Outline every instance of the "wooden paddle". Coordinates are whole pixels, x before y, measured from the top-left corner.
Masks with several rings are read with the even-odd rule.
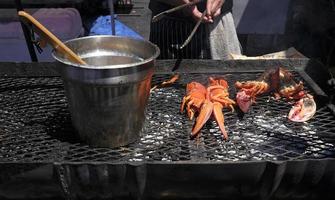
[[[84,61],[76,54],[61,41],[45,27],[40,23],[32,16],[24,11],[19,11],[18,14],[23,22],[28,25],[32,24],[33,30],[44,39],[51,45],[53,46],[55,50],[65,55],[67,59],[71,61],[82,65],[86,65],[86,62]]]

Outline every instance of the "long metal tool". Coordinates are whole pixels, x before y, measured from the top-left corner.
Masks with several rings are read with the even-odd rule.
[[[183,44],[181,45],[179,49],[183,49],[191,40],[198,28],[202,22],[207,12],[207,10],[205,10],[202,14],[201,18],[198,21],[190,34]]]
[[[29,28],[22,22],[20,22],[24,35],[26,43],[30,56],[32,62],[38,62],[38,60],[33,44],[31,40],[31,34]],[[22,11],[23,11],[23,9],[22,5],[21,0],[15,0],[16,8],[17,8],[17,12]]]
[[[115,27],[115,21],[114,12],[115,14],[114,7],[114,0],[109,0],[108,2],[110,11],[111,19],[111,25],[112,35],[115,35],[116,34]]]
[[[204,0],[198,0],[194,1],[184,4],[181,5],[165,11],[160,13],[156,15],[152,18],[152,22],[156,22],[160,20],[168,14],[182,9],[186,7],[188,7],[199,3],[203,1]]]

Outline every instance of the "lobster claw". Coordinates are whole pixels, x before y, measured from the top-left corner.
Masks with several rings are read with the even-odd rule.
[[[218,102],[214,102],[213,105],[213,111],[214,117],[216,121],[217,122],[220,129],[225,140],[229,139],[228,138],[228,135],[225,129],[224,122],[224,116],[222,112],[222,110],[223,106],[219,103]]]
[[[192,130],[192,137],[196,136],[197,134],[208,120],[210,117],[213,111],[213,103],[210,101],[206,99],[203,104],[200,111],[199,115],[196,120],[196,122]]]
[[[313,96],[309,95],[305,95],[307,96],[301,99],[297,102],[295,104],[291,109],[288,115],[288,119],[295,122],[303,122],[307,121],[313,117],[316,112],[316,104],[314,100]]]

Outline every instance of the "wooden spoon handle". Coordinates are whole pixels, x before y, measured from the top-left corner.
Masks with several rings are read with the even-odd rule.
[[[86,62],[84,61],[76,54],[62,42],[53,34],[45,27],[34,18],[34,17],[27,13],[23,11],[19,11],[18,14],[20,18],[25,24],[29,24],[30,23],[34,25],[33,28],[35,32],[46,40],[49,44],[53,46],[55,50],[60,52],[63,54],[71,61],[79,64],[86,65]]]

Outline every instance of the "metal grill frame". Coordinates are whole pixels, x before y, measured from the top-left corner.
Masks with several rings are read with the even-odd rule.
[[[172,74],[171,70],[176,70],[172,73],[177,73],[189,74],[196,73],[213,74],[217,73],[222,74],[223,72],[235,74],[248,72],[259,73],[263,72],[266,68],[270,68],[276,66],[284,66],[290,70],[292,70],[299,74],[308,84],[314,92],[316,100],[318,104],[323,104],[327,103],[327,95],[322,90],[310,77],[305,71],[307,65],[311,65],[309,60],[303,59],[296,60],[279,60],[265,61],[267,60],[259,61],[222,61],[196,60],[184,60],[181,64],[180,60],[174,60],[158,61],[158,66],[156,70],[156,75],[168,75]],[[52,63],[46,64],[24,64],[20,67],[16,67],[15,71],[12,71],[13,69],[10,64],[4,65],[0,77],[4,76],[13,77],[35,77],[33,76],[41,77],[45,76],[50,77],[57,76],[56,69],[58,64]],[[71,161],[62,161],[62,163],[86,163],[82,161],[75,162]],[[113,164],[122,164],[127,163],[127,161],[120,161]],[[161,161],[157,161],[150,161],[150,163],[166,163]],[[96,163],[110,163],[107,161],[98,161]],[[189,160],[185,163],[193,163],[193,160]],[[87,163],[95,163],[94,160]],[[50,72],[50,68],[55,70],[51,71]],[[327,106],[332,109],[331,105]],[[142,163],[146,163],[145,159]],[[20,164],[23,161],[19,161]],[[236,162],[242,162],[241,160]]]
[[[297,191],[308,196],[315,197],[315,195],[324,199],[333,199],[335,195],[332,189],[335,184],[332,178],[335,173],[335,159],[329,158],[324,159],[308,159],[289,161],[231,161],[217,163],[200,161],[172,162],[153,161],[149,163],[143,162],[123,162],[119,163],[101,162],[0,162],[0,186],[8,180],[12,180],[12,175],[23,174],[37,168],[43,168],[47,171],[40,171],[39,174],[47,174],[53,172],[55,177],[50,183],[54,188],[53,195],[69,198],[81,198],[88,199],[93,198],[126,197],[159,198],[163,197],[170,198],[221,198],[228,195],[233,199],[250,197],[260,199],[268,199],[272,197],[280,198],[286,195],[290,197],[294,196],[295,187],[287,188],[292,184],[297,185]],[[326,76],[320,76],[322,67],[319,63],[306,59],[281,60],[220,61],[206,60],[157,60],[156,74],[169,74],[173,72],[186,73],[222,73],[261,72],[268,68],[276,66],[283,66],[298,73],[309,85],[316,95],[317,102],[329,106],[335,117],[335,110],[332,104],[327,105],[328,97],[319,86],[323,84]],[[57,76],[58,63],[0,63],[0,77],[48,77]],[[249,191],[235,191],[233,187],[249,189]],[[107,173],[107,180],[103,177]],[[193,188],[196,181],[197,187]],[[34,176],[30,174],[28,179]],[[23,182],[19,178],[18,183]],[[233,186],[238,183],[241,186]],[[39,189],[43,192],[43,186]],[[287,190],[292,192],[287,194]]]

